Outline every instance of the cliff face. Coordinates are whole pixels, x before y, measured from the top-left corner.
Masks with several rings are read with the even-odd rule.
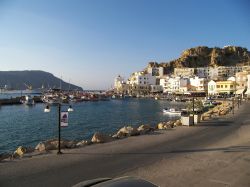
[[[64,90],[68,90],[69,88],[73,90],[77,89],[78,90],[82,90],[82,88],[72,84],[70,84],[61,80],[50,73],[42,71],[0,71],[0,87],[4,87],[6,84],[9,88],[18,90],[22,90],[27,89],[26,85],[31,86],[32,86],[32,89],[42,88],[42,84],[45,88],[59,88],[61,82],[61,88]]]
[[[200,47],[191,48],[186,50],[182,52],[181,56],[177,59],[165,63],[165,62],[158,64],[154,62],[150,62],[148,66],[160,66],[165,67],[165,73],[169,73],[173,72],[174,68],[188,67],[192,68],[209,66],[215,67],[220,66],[246,65],[249,61],[250,63],[250,52],[245,48],[233,46],[227,46],[223,48],[211,48],[204,46],[198,46]]]

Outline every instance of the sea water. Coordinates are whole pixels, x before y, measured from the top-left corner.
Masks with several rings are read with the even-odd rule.
[[[74,140],[83,140],[90,139],[95,132],[100,132],[108,134],[113,134],[125,125],[137,126],[144,124],[149,124],[153,127],[162,121],[170,120],[169,116],[163,114],[162,109],[168,107],[172,107],[183,108],[183,103],[175,103],[163,100],[141,99],[130,98],[132,99],[114,100],[107,101],[87,102],[75,103],[71,106],[74,108],[74,112],[69,113],[69,123],[68,127],[62,127],[61,137],[65,139]],[[14,150],[19,146],[36,146],[39,142],[57,137],[58,133],[58,106],[51,106],[51,112],[47,113],[44,112],[45,104],[35,104],[34,106],[18,105],[0,106],[0,152],[9,152]],[[64,105],[61,110],[67,110],[68,106]],[[170,117],[176,119],[180,117]]]

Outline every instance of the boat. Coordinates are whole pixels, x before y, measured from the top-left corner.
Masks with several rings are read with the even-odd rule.
[[[35,103],[33,99],[30,95],[26,95],[23,99],[19,100],[21,101],[21,103],[28,105],[34,105]]]
[[[164,110],[163,108],[163,113],[170,115],[181,115],[181,112],[183,111],[179,111],[173,108],[165,108]]]

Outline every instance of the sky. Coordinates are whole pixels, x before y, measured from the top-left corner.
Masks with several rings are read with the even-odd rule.
[[[145,69],[149,61],[166,62],[179,57],[183,50],[196,46],[221,47],[228,45],[233,45],[245,47],[250,51],[250,4],[248,0],[152,0],[0,0],[0,71],[17,70],[42,70],[52,73],[66,81],[80,86],[84,89],[109,89],[114,83],[114,78],[118,75],[128,78],[131,73]]]

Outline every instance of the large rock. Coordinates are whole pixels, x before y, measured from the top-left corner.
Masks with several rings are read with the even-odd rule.
[[[52,150],[54,150],[58,149],[58,144],[59,146],[58,139],[50,139],[52,140],[48,140],[44,142],[40,142],[35,148],[35,150],[39,151],[40,152]],[[75,148],[76,146],[76,142],[74,141],[65,140],[61,140],[60,142],[60,146],[62,149],[65,148]]]
[[[145,134],[150,132],[154,130],[153,129],[150,125],[142,125],[138,127],[137,130],[140,134]]]
[[[157,125],[157,129],[162,130],[166,129],[170,129],[174,127],[174,125],[175,121],[170,121],[166,122],[161,122]]]
[[[222,110],[219,112],[219,115],[225,115],[226,113],[226,111]]]
[[[39,142],[35,148],[35,150],[39,151],[40,152],[46,151],[46,148],[45,143],[41,142],[40,143]]]
[[[14,150],[13,157],[13,158],[22,157],[23,157],[25,153],[30,153],[34,151],[34,149],[30,147],[19,146],[16,150],[15,152]]]
[[[93,136],[91,140],[92,143],[102,143],[109,142],[113,140],[113,138],[104,134],[97,132],[93,135]]]
[[[118,131],[117,135],[118,133],[120,135],[131,136],[135,136],[140,134],[138,130],[136,130],[138,129],[130,126],[126,126],[122,128]]]
[[[166,129],[170,129],[174,127],[174,123],[176,122],[173,121],[169,121],[165,123],[164,128]]]
[[[176,120],[174,124],[174,126],[181,126],[182,125],[181,120]]]
[[[160,122],[157,126],[157,129],[161,130],[165,129],[165,123],[164,122]]]

